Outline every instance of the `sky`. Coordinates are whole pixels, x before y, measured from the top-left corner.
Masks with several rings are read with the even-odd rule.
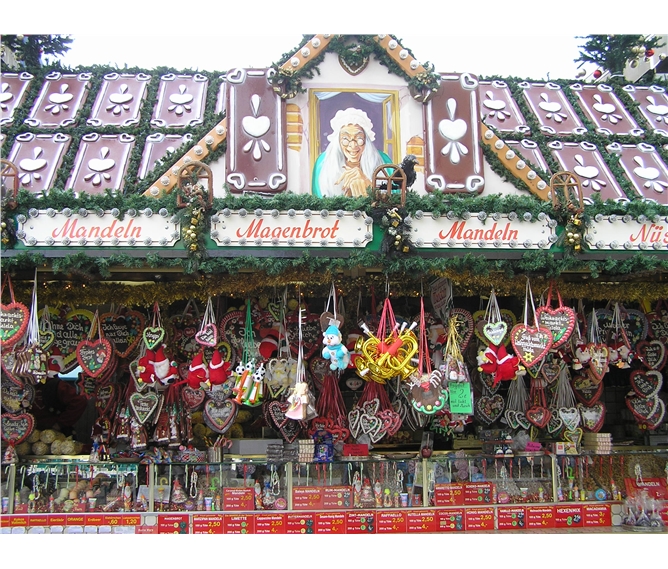
[[[0,33],[48,33],[69,34],[75,41],[61,62],[69,67],[101,65],[140,67],[150,69],[160,66],[207,71],[225,71],[237,67],[267,67],[298,46],[303,35],[319,33],[392,33],[422,62],[430,61],[438,72],[468,72],[475,75],[501,75],[540,80],[576,78],[579,64],[575,63],[583,36],[594,33],[642,33],[654,30],[638,29],[626,15],[623,21],[627,29],[619,29],[620,21],[604,15],[585,0],[565,0],[552,4],[519,0],[504,3],[485,0],[453,4],[452,0],[382,1],[356,0],[348,6],[338,2],[287,2],[260,0],[225,1],[201,0],[197,3],[144,0],[132,2],[117,0],[108,4],[68,0],[53,2],[31,0],[30,18],[26,18],[25,3],[4,7]],[[588,74],[595,69],[587,65]]]

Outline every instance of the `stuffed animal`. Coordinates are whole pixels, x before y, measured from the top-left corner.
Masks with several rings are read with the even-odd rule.
[[[348,350],[342,342],[342,335],[338,327],[331,323],[323,333],[323,339],[324,347],[322,351],[322,357],[330,362],[330,370],[346,370],[350,361],[350,355]]]
[[[493,375],[493,386],[495,386],[501,381],[515,379],[517,373],[519,369],[519,358],[508,353],[504,344],[497,346],[490,344],[484,351],[479,353],[478,358],[478,369],[482,372]]]

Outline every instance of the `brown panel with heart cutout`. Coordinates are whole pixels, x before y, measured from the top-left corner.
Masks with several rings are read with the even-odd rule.
[[[484,178],[482,152],[479,142],[480,134],[480,109],[477,78],[468,74],[442,75],[441,84],[437,93],[424,106],[424,118],[426,137],[426,149],[425,178],[427,191],[440,190],[447,193],[479,194],[484,186]]]
[[[235,69],[226,74],[226,107],[229,124],[228,147],[225,157],[226,171],[226,181],[233,193],[249,192],[274,193],[285,190],[287,185],[286,128],[286,115],[284,102],[273,90],[267,76],[269,69]]]

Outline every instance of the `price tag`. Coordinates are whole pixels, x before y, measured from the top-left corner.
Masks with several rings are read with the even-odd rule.
[[[434,505],[439,506],[464,505],[464,484],[436,484],[434,491]]]
[[[139,525],[134,528],[134,534],[150,534],[169,533],[167,532],[160,532],[158,525],[151,526],[145,525]]]
[[[223,514],[207,515],[196,514],[192,516],[192,534],[223,534]]]
[[[323,508],[323,488],[319,487],[297,487],[292,489],[293,501],[293,510],[315,510]]]
[[[314,518],[314,514],[302,513],[297,514],[293,513],[286,513],[286,534],[314,534],[314,528],[315,523]]]
[[[550,506],[545,506],[541,507],[535,506],[527,507],[527,529],[545,529],[554,528],[555,521],[554,520],[554,507]]]
[[[366,534],[375,532],[375,511],[350,511],[346,513],[346,534]]]
[[[105,516],[98,514],[90,514],[85,516],[85,526],[98,526],[102,525],[106,523]]]
[[[494,510],[493,508],[470,508],[465,510],[465,527],[466,531],[479,530],[491,530],[495,529]]]
[[[499,530],[523,529],[526,524],[526,512],[525,507],[520,506],[514,507],[499,507],[497,510],[497,525]]]
[[[438,531],[438,518],[435,510],[406,510],[407,526],[407,533],[434,533]]]
[[[469,415],[473,414],[473,404],[470,384],[466,382],[449,382],[448,386],[449,394],[449,404],[451,413],[464,414]]]
[[[223,493],[223,509],[226,511],[245,511],[254,510],[254,488],[224,488]]]
[[[158,515],[158,532],[161,534],[165,533],[182,534],[189,534],[189,522],[190,518],[188,514],[181,514],[177,515]]]
[[[558,505],[554,507],[554,527],[558,528],[579,527],[583,527],[583,517],[582,506],[564,506]]]
[[[584,527],[608,527],[612,525],[611,508],[609,504],[599,504],[595,505],[585,505],[582,507],[583,511],[583,523]]]
[[[85,523],[85,516],[83,515],[69,515],[68,517],[67,515],[66,525],[69,526],[75,525],[78,526],[83,526]]]
[[[29,515],[28,524],[31,527],[43,527],[48,525],[48,515],[34,515],[30,516]]]
[[[662,500],[668,499],[668,481],[664,478],[645,478],[640,484],[636,479],[630,478],[625,478],[624,481],[628,496],[633,496],[644,490],[648,491],[649,496]]]
[[[494,484],[490,482],[468,482],[463,484],[464,488],[464,505],[481,505],[494,503]]]
[[[346,514],[343,512],[328,512],[326,513],[320,512],[315,514],[315,534],[334,534],[341,535],[345,534],[346,526]]]
[[[257,514],[255,517],[255,534],[286,534],[286,527],[285,514]]]
[[[254,534],[254,516],[251,514],[225,514],[224,521],[224,534]]]
[[[438,531],[446,532],[463,531],[465,527],[465,512],[464,508],[447,508],[449,509],[437,510],[438,520]]]
[[[30,516],[26,516],[22,515],[18,516],[15,515],[10,518],[10,527],[29,527]]]
[[[407,533],[407,522],[406,513],[403,511],[380,511],[376,513],[377,525],[376,533]]]
[[[124,525],[123,522],[123,516],[121,515],[106,515],[104,519],[105,519],[105,524],[111,526],[111,527],[115,527]]]
[[[352,487],[348,486],[334,486],[332,487],[326,487],[322,489],[322,509],[347,509],[352,507]],[[294,503],[294,496],[293,498],[293,505]]]
[[[48,525],[53,526],[65,526],[67,522],[67,516],[60,514],[48,514]]]
[[[135,515],[123,515],[122,518],[122,524],[125,526],[137,526],[141,524],[141,516],[137,514]]]

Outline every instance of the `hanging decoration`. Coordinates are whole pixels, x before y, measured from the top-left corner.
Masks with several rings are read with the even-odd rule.
[[[340,313],[337,317],[337,309],[336,288],[332,282],[332,286],[325,310],[320,318],[322,330],[324,346],[322,350],[322,357],[330,362],[329,367],[332,371],[341,371],[347,369],[350,362],[350,355],[348,349],[343,343],[343,339],[341,331],[340,331],[344,324],[344,317]],[[333,303],[333,313],[329,312],[329,308],[330,302]]]
[[[576,316],[573,309],[563,304],[561,295],[555,283],[551,282],[548,291],[546,303],[536,309],[536,318],[539,325],[551,331],[553,340],[551,349],[554,350],[565,344],[569,339],[574,329]],[[551,307],[553,287],[557,297],[558,305],[555,309]]]
[[[76,358],[84,373],[96,378],[100,376],[112,362],[114,356],[112,344],[104,337],[97,310],[94,314],[92,325],[87,339],[78,343],[76,350]],[[95,331],[97,331],[97,340],[93,339]]]
[[[538,369],[541,362],[552,346],[552,334],[550,330],[542,326],[537,322],[535,306],[529,280],[527,279],[526,284],[524,314],[524,323],[515,325],[512,329],[510,337],[515,352],[521,362],[529,371]],[[529,310],[529,299],[531,302],[531,307],[532,325],[528,324]]]
[[[253,407],[261,405],[264,393],[264,384],[265,368],[263,362],[257,363],[257,351],[255,346],[251,306],[251,301],[247,298],[245,320],[243,336],[243,346],[241,358],[234,371],[235,382],[232,391],[235,395],[234,402],[240,405],[245,405]]]
[[[29,310],[25,305],[15,300],[13,288],[10,275],[8,273],[4,278],[0,292],[0,297],[4,291],[7,286],[10,296],[10,302],[7,304],[0,304],[0,348],[5,349],[12,347],[22,340],[29,323]]]
[[[585,348],[588,356],[588,371],[596,383],[601,382],[604,375],[608,372],[609,354],[608,346],[602,341],[598,323],[597,312],[593,309],[590,323],[589,324],[589,341]]]

